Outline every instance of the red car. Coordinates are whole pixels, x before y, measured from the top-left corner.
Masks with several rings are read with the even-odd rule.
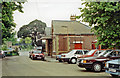
[[[87,70],[92,70],[98,72],[99,72],[103,69],[104,69],[105,64],[106,62],[111,60],[118,59],[120,58],[120,50],[106,50],[101,53],[96,57],[92,57],[82,58],[78,60],[77,65],[80,67],[82,67],[86,69]]]
[[[29,53],[29,58],[33,59],[31,60],[39,59],[44,60],[45,56],[42,52],[42,51],[39,50],[35,50]]]
[[[77,58],[80,59],[78,58],[83,58],[95,56],[99,55],[100,53],[104,51],[105,50],[101,50],[95,49],[88,52],[88,53]]]

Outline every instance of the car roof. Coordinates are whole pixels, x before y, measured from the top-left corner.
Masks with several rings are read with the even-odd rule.
[[[75,50],[89,50],[87,49],[72,49]]]

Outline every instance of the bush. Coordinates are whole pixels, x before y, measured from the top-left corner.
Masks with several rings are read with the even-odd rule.
[[[7,50],[7,45],[3,45],[2,48],[2,50]]]

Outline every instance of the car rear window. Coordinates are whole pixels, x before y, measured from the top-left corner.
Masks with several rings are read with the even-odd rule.
[[[40,51],[33,51],[33,53],[43,53]]]

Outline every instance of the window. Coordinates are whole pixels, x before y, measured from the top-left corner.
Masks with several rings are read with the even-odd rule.
[[[75,54],[83,54],[81,50],[77,50]]]
[[[99,55],[99,51],[95,51],[97,52],[93,55],[95,56],[98,56]]]
[[[85,55],[92,55],[93,54],[95,50],[92,50],[90,51]]]
[[[120,56],[120,51],[114,51],[110,53],[110,56],[114,57],[115,56]]]
[[[84,54],[88,53],[88,50],[84,50]]]

